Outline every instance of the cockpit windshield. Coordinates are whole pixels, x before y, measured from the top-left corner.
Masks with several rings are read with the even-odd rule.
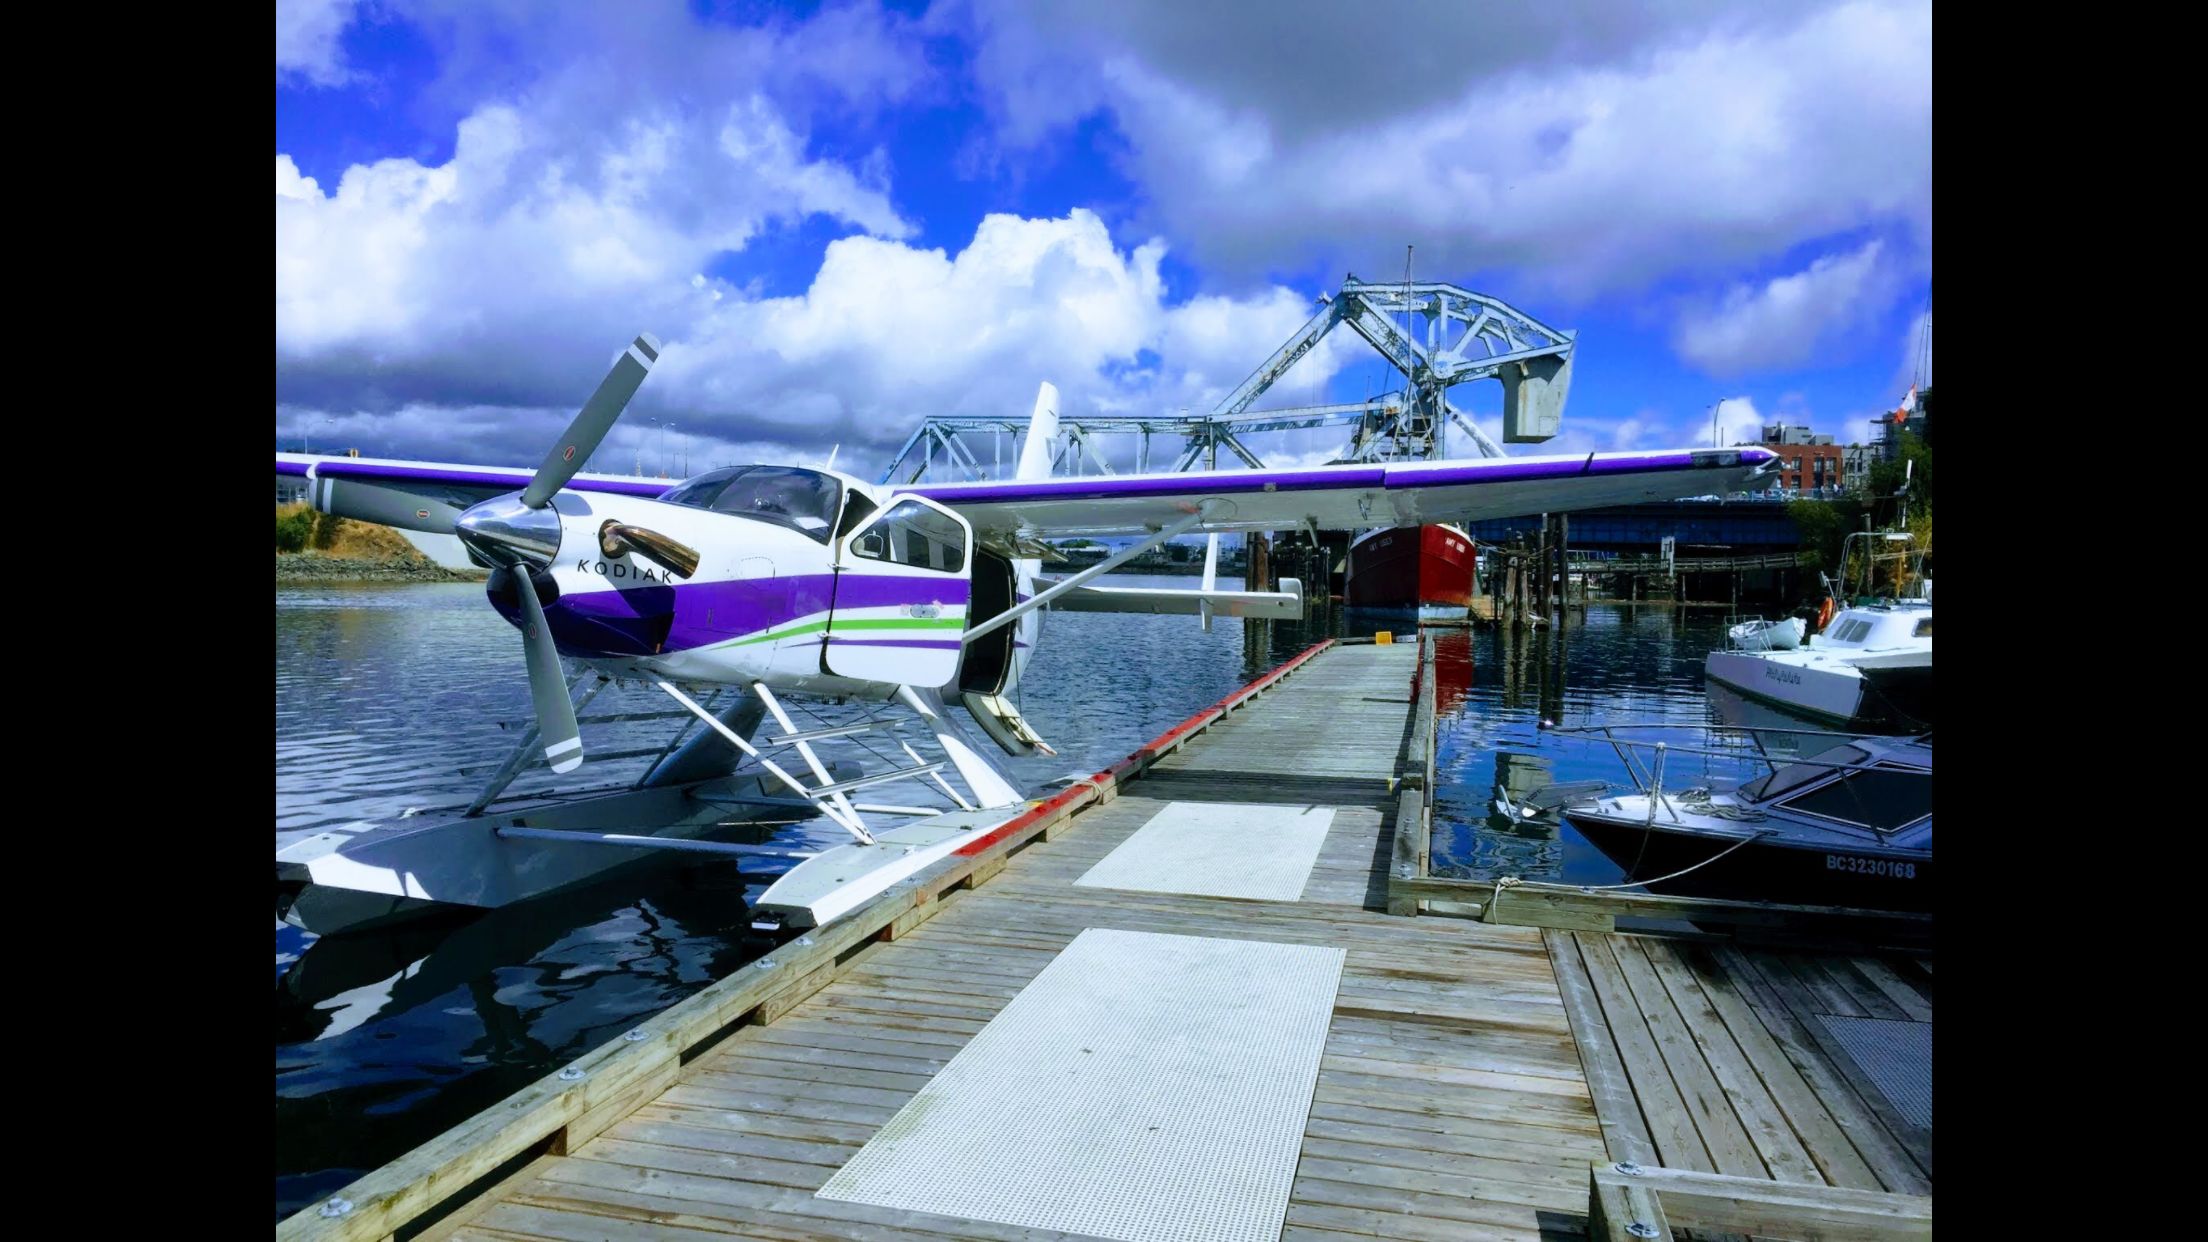
[[[660,500],[769,522],[797,530],[825,545],[830,538],[842,499],[842,484],[833,476],[801,468],[760,465],[723,469],[698,476],[661,495]]]

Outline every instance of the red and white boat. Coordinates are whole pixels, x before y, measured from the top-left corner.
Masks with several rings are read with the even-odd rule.
[[[1446,523],[1376,529],[1361,535],[1349,546],[1344,596],[1347,607],[1374,614],[1413,615],[1422,620],[1461,620],[1467,617],[1473,592],[1477,553],[1473,539],[1461,528]]]

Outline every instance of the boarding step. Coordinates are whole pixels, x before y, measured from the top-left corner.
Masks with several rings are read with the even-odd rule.
[[[851,736],[879,730],[896,731],[895,722],[866,722],[857,724],[823,728],[774,736],[766,739],[769,746],[788,746],[822,739]]]
[[[904,779],[931,776],[940,772],[947,765],[942,760],[932,763],[870,775],[806,790],[808,796],[818,799]]]

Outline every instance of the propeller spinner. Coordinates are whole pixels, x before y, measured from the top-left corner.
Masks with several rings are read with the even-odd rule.
[[[561,516],[549,507],[552,498],[580,472],[640,387],[661,352],[658,340],[642,333],[627,348],[545,458],[528,485],[518,494],[496,497],[468,509],[455,520],[455,533],[479,560],[504,570],[517,591],[531,695],[546,759],[555,773],[572,771],[585,755],[559,657],[533,577],[533,569],[550,566],[559,553],[562,534]],[[697,553],[650,530],[608,522],[600,532],[601,545],[609,555],[632,550],[686,577],[697,568]]]

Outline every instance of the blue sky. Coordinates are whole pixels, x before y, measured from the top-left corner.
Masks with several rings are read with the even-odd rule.
[[[1779,418],[1855,439],[1907,390],[1930,283],[1930,16],[1928,3],[1554,3],[1502,17],[1490,6],[1407,6],[1399,12],[1301,0],[1252,7],[1177,3],[611,4],[460,0],[280,0],[277,9],[277,434],[380,455],[523,463],[535,459],[630,335],[648,329],[669,347],[601,464],[655,468],[666,423],[698,462],[816,457],[840,442],[843,463],[871,475],[924,413],[1023,413],[1047,378],[1070,414],[1206,409],[1284,341],[1344,275],[1397,280],[1414,245],[1413,278],[1459,283],[1579,335],[1575,382],[1554,452],[1707,443],[1715,401],[1729,438]],[[1398,386],[1374,353],[1343,331],[1278,383],[1260,406],[1361,399]],[[1500,387],[1476,382],[1451,394],[1491,428]],[[1324,460],[1332,439],[1308,436],[1265,444],[1280,459]]]

